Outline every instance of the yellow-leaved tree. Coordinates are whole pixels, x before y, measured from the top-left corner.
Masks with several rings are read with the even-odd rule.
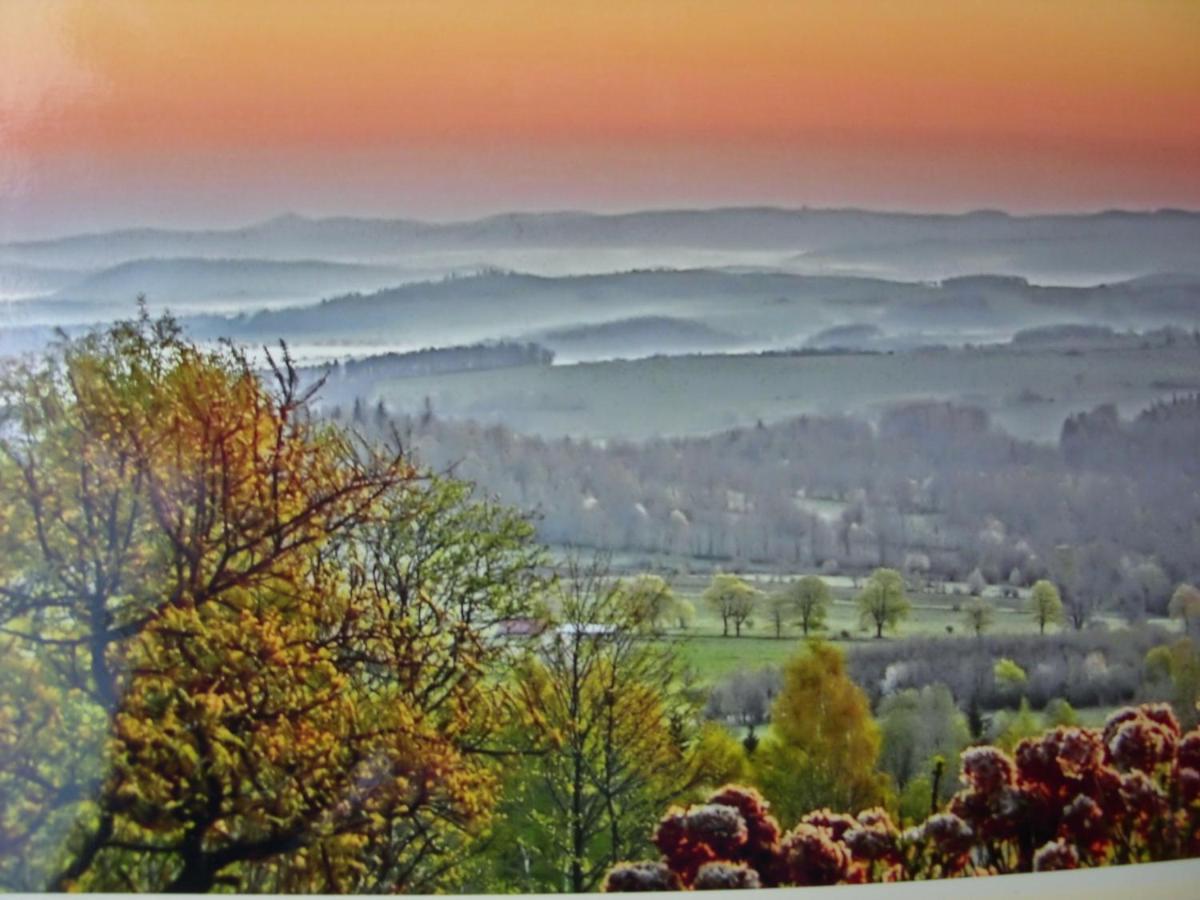
[[[491,625],[522,610],[538,557],[527,522],[472,498],[462,485],[422,476],[399,453],[368,448],[308,417],[311,392],[285,355],[263,380],[233,348],[205,351],[187,342],[171,320],[143,316],[62,345],[41,362],[11,365],[0,378],[0,883],[18,889],[365,891],[432,888],[457,851],[487,822],[498,780],[487,748],[496,726],[488,717],[498,697],[488,673],[503,650],[488,638]]]
[[[876,769],[881,749],[881,731],[872,717],[867,696],[848,675],[841,651],[827,643],[809,642],[806,652],[789,661],[783,671],[783,686],[772,708],[771,733],[752,758],[755,784],[761,788],[781,822],[790,825],[809,812],[823,807],[854,811],[890,802],[890,779]]]

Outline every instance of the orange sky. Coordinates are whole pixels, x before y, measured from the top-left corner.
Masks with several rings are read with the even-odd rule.
[[[735,202],[949,209],[995,206],[1016,210],[1200,206],[1200,3],[1195,0],[539,0],[228,0],[77,3],[0,0],[0,225],[8,236],[121,223],[225,223],[291,210],[456,217],[514,208],[710,205]]]

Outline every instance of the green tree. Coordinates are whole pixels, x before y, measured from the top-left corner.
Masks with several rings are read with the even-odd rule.
[[[787,591],[777,591],[767,597],[766,604],[768,615],[774,629],[776,639],[782,638],[782,630],[785,623],[789,620],[794,609],[794,604]]]
[[[641,630],[658,633],[680,618],[679,600],[670,586],[662,577],[651,574],[643,574],[620,585],[620,597],[627,607],[631,626]]]
[[[975,597],[966,604],[963,609],[963,619],[965,627],[978,637],[982,636],[983,632],[993,624],[995,616],[994,608],[990,603],[980,597]]]
[[[825,581],[815,575],[808,575],[789,585],[787,589],[803,632],[806,637],[813,631],[823,629],[831,599],[831,594]]]
[[[692,790],[713,768],[724,765],[711,734],[701,741],[704,759],[688,752],[697,711],[694,698],[687,692],[677,659],[668,644],[643,639],[641,610],[627,602],[621,584],[610,579],[603,559],[585,563],[573,559],[552,592],[553,632],[516,663],[518,717],[529,744],[530,762],[515,774],[515,791],[500,813],[519,828],[505,837],[511,859],[516,841],[537,876],[524,882],[509,874],[509,886],[584,892],[594,889],[609,866],[646,848],[649,837],[643,825],[655,810]]]
[[[142,318],[58,347],[43,363],[12,366],[0,376],[0,714],[0,880],[10,887],[142,890],[363,891],[430,888],[489,815],[498,786],[493,760],[475,750],[496,731],[496,691],[486,682],[504,651],[487,638],[489,623],[520,610],[536,552],[526,553],[530,526],[469,502],[464,488],[426,482],[402,457],[355,445],[347,435],[318,425],[305,413],[309,392],[285,356],[268,390],[243,357],[228,349],[205,352],[184,341],[172,321]]]
[[[993,676],[995,684],[1007,695],[1011,698],[1022,692],[1027,682],[1027,674],[1021,666],[1011,659],[1007,658],[999,658],[993,665]]]
[[[752,615],[761,595],[758,590],[736,575],[724,573],[716,573],[702,596],[703,601],[719,614],[723,623],[723,636],[728,636],[730,621],[734,624],[736,636],[740,637],[743,626],[749,627],[752,623]]]
[[[1169,605],[1169,612],[1171,617],[1181,620],[1185,634],[1195,635],[1200,623],[1200,590],[1188,583],[1178,585],[1172,596]]]
[[[874,571],[857,599],[861,622],[864,627],[874,626],[876,638],[882,638],[884,627],[894,631],[900,621],[908,617],[911,607],[905,593],[904,581],[900,573],[893,569],[881,568]]]
[[[1010,754],[1023,739],[1039,736],[1043,729],[1038,717],[1031,708],[1027,698],[1022,698],[1019,707],[1016,711],[1002,710],[996,716],[992,724],[992,742]]]
[[[752,760],[754,778],[783,822],[792,822],[811,810],[822,807],[860,809],[888,801],[888,777],[876,770],[881,744],[880,729],[871,716],[868,698],[847,674],[843,655],[833,646],[816,642],[785,666],[783,688],[772,707],[772,734],[762,742]]]
[[[1184,637],[1168,645],[1161,645],[1151,649],[1147,654],[1145,662],[1147,680],[1164,699],[1169,699],[1183,727],[1190,728],[1200,722],[1200,652],[1191,638]]]
[[[1048,624],[1062,624],[1064,620],[1064,614],[1062,602],[1057,587],[1050,581],[1044,579],[1036,582],[1032,587],[1027,611],[1038,625],[1040,634],[1045,634],[1045,629]]]
[[[912,779],[920,777],[931,771],[934,756],[956,759],[971,737],[965,717],[959,710],[950,691],[945,685],[936,684],[917,689],[906,689],[886,697],[879,703],[878,720],[882,736],[881,769],[889,774],[900,788],[905,788]],[[946,800],[955,788],[951,779],[945,779],[941,787],[945,794],[939,799]],[[924,791],[924,815],[929,809],[929,786],[928,782]]]

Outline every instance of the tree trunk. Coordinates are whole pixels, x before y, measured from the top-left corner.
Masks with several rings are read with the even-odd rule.
[[[883,621],[877,621],[877,625],[876,638],[881,639],[882,637]]]

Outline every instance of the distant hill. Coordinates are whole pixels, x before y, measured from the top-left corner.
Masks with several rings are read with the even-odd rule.
[[[141,293],[160,301],[182,300],[191,301],[296,297],[313,301],[334,292],[379,288],[401,279],[403,272],[395,267],[368,266],[310,260],[288,261],[240,259],[172,258],[168,259],[143,259],[122,263],[99,271],[60,289],[56,294],[65,299],[127,302]]]
[[[777,273],[690,270],[637,272],[556,278],[501,272],[404,285],[369,294],[350,294],[312,305],[234,317],[193,317],[186,324],[199,337],[228,337],[256,342],[285,338],[298,341],[399,342],[412,349],[510,338],[537,339],[564,353],[570,343],[618,344],[639,335],[664,342],[664,350],[691,342],[715,348],[726,335],[732,343],[767,349],[794,346],[833,326],[868,325],[880,328],[887,336],[917,334],[925,343],[1006,340],[1022,329],[1072,322],[1141,330],[1169,325],[1191,328],[1200,323],[1200,278],[1163,284],[1140,281],[1084,288],[1041,287],[1013,279],[971,279],[934,283],[910,283],[861,278],[813,277]]]
[[[689,319],[665,316],[639,316],[611,321],[554,329],[534,334],[537,340],[571,359],[619,357],[629,358],[660,353],[684,353],[734,349],[742,342],[737,336]]]
[[[1108,212],[1085,215],[1014,216],[989,211],[958,215],[890,213],[845,209],[788,209],[756,207],[703,210],[665,210],[602,215],[582,212],[514,213],[465,222],[431,223],[404,219],[312,218],[288,215],[241,228],[216,230],[135,229],[0,245],[0,262],[95,268],[139,259],[178,257],[392,261],[423,252],[555,248],[639,248],[652,266],[655,249],[689,247],[713,250],[781,251],[808,272],[813,267],[875,269],[918,279],[987,272],[1045,277],[1124,278],[1164,271],[1200,273],[1200,214],[1180,211]]]

